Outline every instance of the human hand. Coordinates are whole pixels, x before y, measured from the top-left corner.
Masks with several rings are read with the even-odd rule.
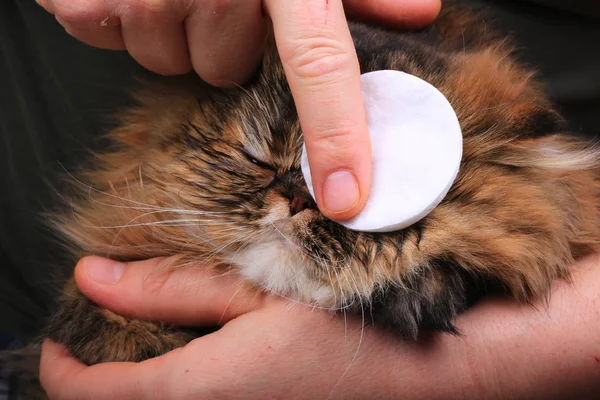
[[[557,282],[547,305],[540,301],[531,306],[500,299],[490,299],[457,318],[462,337],[441,334],[419,343],[403,342],[372,327],[362,330],[360,321],[350,317],[346,319],[251,291],[232,275],[217,276],[207,268],[186,269],[165,273],[156,273],[157,259],[129,264],[116,282],[106,283],[106,277],[114,277],[110,261],[88,257],[77,266],[75,276],[82,292],[94,301],[122,315],[186,325],[225,323],[218,332],[195,340],[183,348],[141,363],[109,363],[86,367],[70,357],[62,347],[52,342],[44,343],[41,365],[41,382],[52,400],[133,398],[146,399],[230,398],[235,399],[270,398],[305,399],[328,398],[334,399],[393,398],[420,399],[492,399],[525,398],[531,399],[594,398],[600,389],[600,258],[594,255],[577,262],[572,283]]]
[[[48,11],[53,14],[71,35],[93,46],[110,49],[126,49],[138,62],[154,72],[169,75],[189,72],[192,68],[206,81],[219,87],[244,83],[254,73],[260,59],[271,19],[278,48],[296,105],[306,144],[317,203],[324,215],[332,219],[345,220],[357,215],[367,202],[371,181],[371,150],[361,92],[359,65],[344,13],[344,5],[352,15],[405,28],[419,28],[433,21],[440,11],[441,0],[345,0],[312,0],[308,1],[246,0],[233,2],[228,0],[136,0],[120,1],[98,0],[36,0]]]

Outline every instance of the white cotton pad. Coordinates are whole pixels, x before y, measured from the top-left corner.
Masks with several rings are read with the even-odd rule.
[[[383,70],[363,74],[361,78],[364,101],[373,154],[372,186],[367,204],[358,216],[350,220],[338,222],[344,226],[355,231],[388,232],[406,228],[429,214],[445,197],[457,176],[462,156],[462,134],[457,116],[445,96],[430,84],[412,75],[397,71]],[[304,146],[301,161],[302,171],[310,193],[315,198],[306,150]]]

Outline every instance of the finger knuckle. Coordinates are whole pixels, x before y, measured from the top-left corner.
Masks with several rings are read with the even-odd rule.
[[[159,14],[163,13],[167,10],[169,5],[169,1],[165,0],[128,0],[129,9],[133,12],[147,12]]]
[[[341,76],[351,61],[350,55],[346,50],[344,46],[339,40],[324,35],[315,37],[302,39],[295,45],[291,49],[289,53],[289,64],[292,69],[299,78],[323,83],[329,82],[337,76]]]
[[[356,158],[356,154],[361,151],[361,143],[357,139],[356,132],[351,128],[326,128],[317,132],[310,138],[311,146],[321,165],[340,165],[345,164]]]
[[[142,287],[143,293],[151,297],[157,296],[166,289],[171,278],[174,272],[173,270],[168,270],[164,271],[156,272],[151,273],[148,277],[146,277]]]
[[[126,24],[131,23],[138,24],[142,22],[147,25],[156,26],[163,26],[181,23],[189,13],[192,2],[179,0],[178,1],[170,0],[125,0],[117,6],[116,13]]]
[[[341,126],[329,127],[325,127],[317,131],[314,136],[314,141],[320,145],[334,148],[341,151],[354,146],[356,141],[356,130],[353,126],[349,126],[339,125]]]

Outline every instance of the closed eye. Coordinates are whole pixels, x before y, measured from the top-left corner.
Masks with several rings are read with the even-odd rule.
[[[276,169],[275,167],[268,163],[264,161],[257,158],[246,151],[244,150],[240,150],[241,152],[248,161],[257,166],[260,168],[271,171],[275,171]]]

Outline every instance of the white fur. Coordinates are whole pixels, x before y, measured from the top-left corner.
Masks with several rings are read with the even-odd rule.
[[[310,262],[302,259],[296,255],[294,250],[290,249],[290,244],[283,241],[274,241],[266,243],[254,244],[236,254],[232,262],[240,267],[240,273],[245,277],[271,292],[300,302],[313,304],[323,307],[335,307],[335,298],[333,288],[322,283],[311,277],[308,272],[311,268],[315,268]]]
[[[568,171],[577,170],[581,170],[598,168],[600,163],[600,150],[599,146],[574,149],[548,145],[545,144],[537,148],[540,158],[531,160],[538,166],[544,168],[556,169]]]

